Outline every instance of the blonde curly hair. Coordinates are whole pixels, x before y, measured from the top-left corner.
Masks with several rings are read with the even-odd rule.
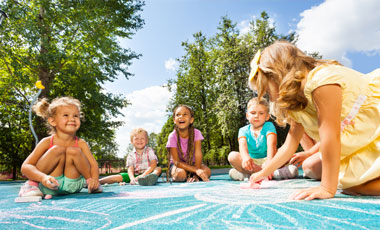
[[[258,64],[259,68],[257,74],[250,83],[250,87],[257,90],[259,101],[268,92],[268,85],[271,81],[278,90],[278,98],[274,103],[272,109],[272,114],[276,117],[276,121],[280,126],[284,126],[288,121],[288,111],[300,111],[307,107],[307,99],[300,93],[301,84],[311,70],[320,65],[325,64],[341,64],[334,60],[319,60],[307,55],[290,42],[284,41],[277,41],[263,50]]]
[[[269,104],[267,100],[263,98],[259,100],[258,97],[254,97],[250,99],[247,104],[247,111],[250,107],[254,106],[261,105],[265,107],[268,113],[270,112],[270,108]]]
[[[50,129],[49,134],[53,134],[56,133],[55,127],[52,126],[47,122],[49,117],[54,117],[56,114],[58,107],[62,106],[66,106],[73,105],[77,107],[80,115],[80,118],[83,119],[83,115],[81,111],[81,105],[80,101],[71,97],[60,97],[53,99],[50,104],[48,100],[49,99],[44,98],[38,101],[33,107],[33,109],[37,115],[38,116],[43,118],[46,122],[47,127]]]
[[[139,134],[142,133],[144,134],[147,141],[147,142],[149,141],[149,137],[148,133],[145,129],[141,128],[136,128],[132,130],[130,134],[130,142],[133,143],[133,138]]]

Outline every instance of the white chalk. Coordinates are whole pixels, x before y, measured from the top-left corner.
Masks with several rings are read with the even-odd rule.
[[[22,202],[39,202],[43,199],[42,198],[41,196],[29,196],[25,197],[19,197],[15,198],[15,202],[19,203]]]

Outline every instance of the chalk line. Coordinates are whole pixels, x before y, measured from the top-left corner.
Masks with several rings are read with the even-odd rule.
[[[129,223],[127,223],[116,228],[114,228],[115,230],[120,229],[128,228],[129,227],[143,223],[158,219],[181,213],[183,212],[187,212],[195,209],[200,208],[206,205],[207,204],[200,204],[198,205],[197,205],[189,207],[171,211],[164,213],[140,220]]]

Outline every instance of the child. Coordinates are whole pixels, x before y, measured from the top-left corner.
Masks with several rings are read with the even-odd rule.
[[[129,153],[127,157],[127,161],[128,173],[121,173],[118,175],[114,175],[110,176],[100,179],[100,184],[109,184],[116,183],[118,182],[121,186],[125,183],[129,183],[132,185],[138,184],[144,186],[151,186],[156,184],[159,176],[161,175],[161,168],[157,166],[158,161],[156,156],[152,148],[146,146],[148,143],[148,135],[147,131],[141,128],[137,128],[131,131],[130,138],[131,142],[134,147],[133,151]]]
[[[321,183],[318,187],[300,190],[293,194],[291,198],[298,200],[326,199],[334,197],[338,187],[345,193],[355,195],[380,195],[380,96],[380,69],[374,71],[367,75],[362,74],[351,69],[347,68],[332,60],[317,60],[306,55],[293,44],[283,41],[278,41],[263,50],[261,57],[259,52],[251,63],[251,70],[250,79],[251,87],[257,89],[259,99],[267,92],[271,100],[275,103],[275,115],[278,123],[282,124],[286,122],[290,124],[290,129],[285,142],[271,162],[259,172],[252,175],[250,179],[250,183],[256,183],[272,173],[275,169],[290,159],[297,148],[304,133],[320,144],[319,150],[322,157],[322,168]]]
[[[320,142],[317,142],[309,137],[307,134],[304,134],[300,142],[301,145],[304,151],[295,153],[290,160],[289,163],[298,166],[302,166],[304,177],[319,180],[321,179],[322,171],[322,164],[321,153],[319,152]]]
[[[199,130],[194,128],[193,123],[194,121],[193,112],[189,106],[185,105],[178,105],[173,112],[173,119],[175,126],[174,131],[169,135],[166,147],[168,148],[170,159],[167,159],[170,163],[168,170],[173,180],[177,182],[184,182],[182,181],[192,182],[201,180],[205,181],[209,181],[209,177],[211,176],[211,170],[206,165],[202,164],[202,158],[201,141],[203,140],[203,136]]]
[[[68,97],[61,97],[55,99],[49,104],[47,99],[43,99],[36,104],[33,108],[37,115],[45,119],[50,130],[51,136],[45,138],[40,141],[33,151],[22,164],[21,171],[29,180],[21,188],[19,196],[39,196],[46,195],[45,198],[50,198],[54,195],[60,195],[80,192],[83,187],[88,186],[88,193],[103,192],[98,180],[98,165],[90,150],[88,145],[84,140],[77,137],[76,133],[80,127],[81,107],[79,100]]]
[[[228,159],[233,168],[229,172],[230,177],[234,180],[239,180],[241,181],[249,177],[252,173],[260,171],[262,166],[264,166],[272,160],[277,150],[277,136],[276,129],[272,122],[268,121],[270,117],[269,110],[269,104],[265,99],[259,100],[255,97],[250,100],[247,105],[247,110],[246,117],[250,124],[247,125],[239,129],[238,142],[239,140],[239,152],[234,151],[229,154]],[[288,167],[284,167],[287,169],[273,173],[277,176],[275,179],[288,178],[293,178],[299,174],[296,174],[297,170],[290,172]],[[286,170],[288,170],[289,174],[286,174]]]

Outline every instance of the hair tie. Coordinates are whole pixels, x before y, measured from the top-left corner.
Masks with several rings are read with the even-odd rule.
[[[253,80],[259,69],[258,63],[260,59],[261,55],[261,50],[259,49],[252,60],[250,64],[251,70],[249,77],[249,82],[253,81]]]

